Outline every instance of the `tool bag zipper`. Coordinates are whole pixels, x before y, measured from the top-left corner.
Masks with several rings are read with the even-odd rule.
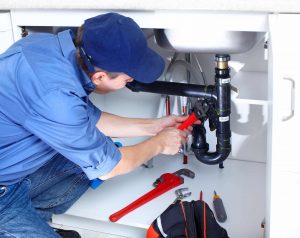
[[[185,222],[185,232],[186,238],[197,238],[196,220],[195,219],[195,211],[194,207],[193,202],[183,202],[181,201],[180,203],[182,210]]]

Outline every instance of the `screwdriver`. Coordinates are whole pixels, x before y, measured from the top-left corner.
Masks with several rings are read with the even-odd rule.
[[[216,191],[214,191],[213,203],[216,216],[218,221],[221,222],[225,222],[227,218],[227,216],[222,199],[217,195]]]

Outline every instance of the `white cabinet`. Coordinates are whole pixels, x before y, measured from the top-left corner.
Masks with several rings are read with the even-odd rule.
[[[225,200],[229,215],[228,223],[223,225],[227,228],[236,230],[232,238],[246,237],[253,238],[261,238],[263,233],[259,226],[264,216],[266,217],[266,238],[300,238],[300,229],[298,224],[300,209],[300,150],[298,135],[300,131],[300,68],[299,64],[300,46],[300,31],[296,28],[300,22],[300,15],[270,14],[268,22],[266,18],[267,14],[229,13],[222,13],[223,25],[228,30],[269,32],[269,56],[267,72],[262,72],[259,65],[254,69],[248,69],[236,77],[236,85],[251,88],[253,94],[257,93],[260,89],[249,85],[255,83],[259,87],[269,88],[257,97],[252,94],[244,95],[243,99],[236,100],[242,113],[246,114],[255,111],[260,111],[256,115],[267,115],[267,132],[257,127],[257,123],[247,124],[251,127],[252,144],[259,143],[256,138],[268,138],[267,153],[258,150],[251,153],[256,148],[244,149],[234,154],[252,157],[257,154],[262,157],[254,161],[231,160],[223,172],[218,169],[201,164],[197,161],[190,163],[191,169],[199,169],[200,184],[193,182],[193,186],[199,190],[204,188],[211,193],[215,187]],[[102,190],[90,191],[72,208],[68,211],[66,217],[58,216],[54,220],[70,225],[79,224],[84,228],[94,229],[95,227],[106,232],[113,232],[133,237],[133,228],[137,229],[139,234],[144,234],[145,229],[155,215],[162,211],[173,198],[173,194],[159,199],[161,208],[155,211],[155,204],[151,203],[147,205],[142,215],[136,211],[126,217],[118,228],[115,224],[107,223],[109,214],[116,211],[112,208],[120,208],[149,190],[146,186],[162,173],[172,171],[179,168],[180,164],[174,161],[164,161],[155,172],[148,171],[142,168],[129,175],[113,179],[104,184]],[[19,11],[12,11],[14,38],[20,38],[19,26],[79,26],[85,18],[104,13],[95,10],[75,11]],[[180,11],[168,12],[169,11],[147,12],[132,11],[122,13],[134,18],[142,27],[151,28],[177,27],[190,21],[197,22],[199,28],[204,21],[206,15],[215,20],[213,15],[218,13],[194,12],[193,13]],[[240,137],[233,138],[233,146],[240,146],[244,131]],[[139,177],[139,191],[130,192],[131,187],[136,187],[136,177]],[[258,54],[254,53],[246,56],[255,63]],[[242,231],[237,231],[240,226],[239,222],[249,226]],[[237,129],[243,129],[243,121],[235,125]],[[162,171],[163,166],[169,167],[171,171]],[[217,30],[219,26],[218,21],[213,30]],[[5,47],[1,37],[0,47]],[[205,193],[207,200],[211,199],[209,194]],[[245,148],[250,140],[243,142]],[[242,54],[235,59],[243,59]],[[119,197],[122,204],[114,205],[118,203]],[[267,163],[267,173],[264,170]],[[198,199],[197,193],[193,199]],[[141,179],[148,178],[148,182]],[[107,211],[110,207],[114,211]],[[265,163],[265,154],[268,162]],[[263,53],[262,47],[259,54]],[[268,112],[264,111],[268,106]],[[143,219],[138,219],[144,215]]]
[[[267,200],[269,205],[267,208],[268,219],[267,220],[267,231],[268,237],[277,238],[281,238],[300,237],[299,219],[300,205],[298,201],[300,201],[300,148],[298,135],[300,131],[300,74],[299,59],[298,55],[300,51],[300,31],[294,27],[300,23],[300,14],[279,14],[270,16],[271,57],[272,61],[270,65],[270,77],[272,77],[272,81],[270,81],[270,101],[272,101],[269,129],[270,139],[270,157],[268,163],[268,170],[269,174],[267,187],[269,188]]]
[[[0,10],[0,53],[4,52],[13,42],[12,26],[11,22],[10,13],[8,12],[1,12]]]

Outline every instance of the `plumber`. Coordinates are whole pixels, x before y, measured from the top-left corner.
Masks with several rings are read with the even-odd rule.
[[[51,221],[52,214],[62,214],[88,189],[90,181],[97,178],[104,180],[130,172],[153,157],[159,154],[173,155],[177,153],[185,141],[190,130],[181,131],[175,128],[187,117],[171,116],[153,119],[125,118],[102,111],[93,105],[89,98],[90,93],[104,94],[124,88],[127,83],[134,80],[144,83],[150,83],[159,78],[164,69],[164,61],[159,55],[148,47],[144,34],[137,24],[130,18],[114,13],[110,13],[87,19],[78,31],[75,37],[70,29],[57,34],[41,33],[32,34],[16,42],[0,56],[0,203],[0,237],[29,237],[34,238],[81,237],[76,231],[65,231],[51,228],[47,222]],[[116,147],[110,137],[134,137],[137,136],[151,136],[147,140],[132,146]]]

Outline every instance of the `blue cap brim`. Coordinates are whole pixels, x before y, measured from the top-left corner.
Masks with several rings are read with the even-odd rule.
[[[130,76],[135,80],[139,82],[146,83],[151,83],[157,80],[162,74],[164,70],[165,66],[165,62],[161,56],[151,49],[149,47],[141,60],[140,58],[139,64],[137,67],[131,68],[127,71],[129,72],[123,72]]]

